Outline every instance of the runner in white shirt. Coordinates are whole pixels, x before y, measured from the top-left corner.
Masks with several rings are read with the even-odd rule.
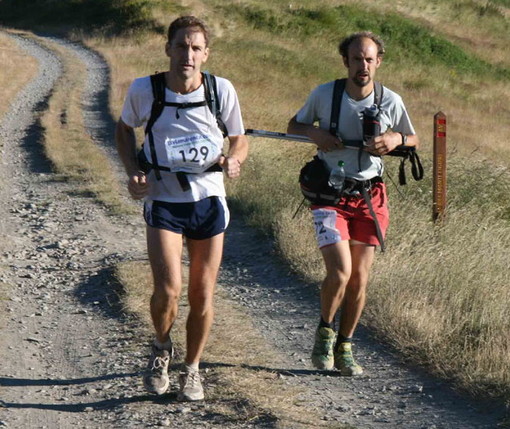
[[[117,148],[129,177],[128,188],[133,199],[145,198],[144,215],[147,225],[148,254],[153,274],[154,289],[150,305],[152,319],[156,334],[148,367],[144,377],[144,384],[148,391],[158,394],[166,393],[169,385],[168,367],[173,354],[170,332],[177,315],[179,297],[181,293],[182,237],[186,237],[190,264],[188,295],[190,309],[187,321],[187,339],[185,360],[179,375],[180,389],[178,399],[191,401],[204,399],[199,370],[199,362],[209,334],[213,318],[213,296],[222,254],[224,233],[230,216],[225,202],[224,173],[230,178],[237,178],[248,151],[237,95],[231,83],[223,78],[216,78],[221,118],[228,131],[228,153],[224,155],[224,139],[217,120],[206,103],[190,108],[189,103],[199,104],[205,100],[204,77],[200,69],[209,56],[209,32],[204,22],[190,15],[176,19],[170,24],[165,51],[170,60],[170,68],[164,75],[165,101],[179,105],[165,107],[151,129],[154,144],[152,153],[147,134],[143,148],[145,157],[152,165],[152,171],[142,170],[138,160],[134,128],[148,125],[154,98],[150,77],[136,79],[130,87],[116,131]]]

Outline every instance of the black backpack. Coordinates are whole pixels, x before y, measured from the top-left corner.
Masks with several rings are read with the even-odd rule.
[[[182,109],[201,107],[207,105],[215,117],[218,126],[225,138],[228,134],[227,129],[221,118],[220,106],[215,76],[207,72],[202,72],[205,96],[205,100],[200,102],[186,103],[180,103],[166,102],[165,97],[166,82],[164,72],[150,75],[152,89],[152,93],[154,98],[151,109],[151,114],[145,129],[145,134],[148,138],[152,162],[149,162],[144,153],[143,146],[138,155],[138,160],[141,170],[147,173],[153,169],[157,180],[161,180],[161,176],[160,171],[172,171],[167,167],[158,164],[153,135],[152,128],[157,119],[161,116],[165,106],[177,107],[176,114],[176,118],[179,119],[179,110]],[[191,173],[176,172],[177,178],[183,190],[187,192],[190,188],[186,175]],[[217,171],[222,171],[221,167],[217,164],[212,165],[206,172]]]

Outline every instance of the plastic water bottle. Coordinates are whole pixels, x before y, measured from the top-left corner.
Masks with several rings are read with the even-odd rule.
[[[329,185],[339,192],[343,189],[345,178],[344,161],[340,160],[338,163],[337,167],[333,168],[330,173],[329,178]]]

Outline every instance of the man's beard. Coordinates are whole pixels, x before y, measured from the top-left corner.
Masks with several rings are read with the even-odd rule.
[[[364,87],[371,83],[372,80],[370,76],[368,76],[368,78],[364,80],[359,79],[357,76],[354,76],[352,80],[353,80],[353,83],[359,87]]]

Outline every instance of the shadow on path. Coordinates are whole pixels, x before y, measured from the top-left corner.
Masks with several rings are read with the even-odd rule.
[[[0,377],[0,386],[11,387],[36,386],[62,386],[77,385],[117,379],[138,376],[139,372],[132,372],[134,373],[114,374],[110,374],[101,376],[77,378],[78,379],[34,379],[18,378]]]

